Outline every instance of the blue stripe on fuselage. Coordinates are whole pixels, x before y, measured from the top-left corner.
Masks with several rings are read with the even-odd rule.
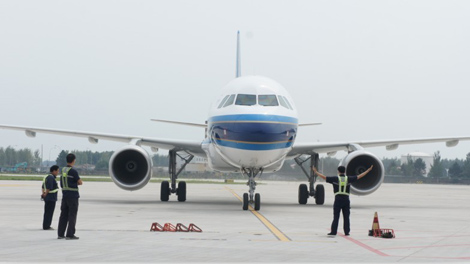
[[[249,150],[268,150],[286,148],[291,147],[295,139],[297,130],[298,120],[295,118],[283,116],[271,115],[234,115],[216,116],[209,119],[208,123],[210,130],[210,140],[218,145],[233,148]]]

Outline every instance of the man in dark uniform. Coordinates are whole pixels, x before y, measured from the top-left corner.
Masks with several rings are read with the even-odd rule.
[[[70,153],[66,156],[67,163],[67,167],[62,168],[61,181],[61,186],[63,195],[61,207],[61,213],[59,221],[58,230],[58,239],[65,239],[69,240],[78,239],[80,238],[75,236],[75,228],[78,209],[79,201],[79,194],[78,185],[82,185],[82,181],[79,176],[77,171],[73,167],[76,159],[75,155]],[[66,229],[67,229],[67,233],[65,234]]]
[[[331,232],[327,234],[335,236],[337,232],[340,212],[342,211],[343,215],[343,227],[345,235],[349,237],[350,229],[350,222],[349,218],[350,214],[350,202],[349,198],[350,190],[350,185],[354,182],[362,178],[372,170],[373,166],[372,166],[364,172],[359,175],[355,176],[346,176],[345,174],[346,168],[343,166],[338,166],[338,176],[334,176],[328,177],[318,172],[315,167],[312,168],[313,172],[325,180],[329,183],[333,184],[334,194],[335,192],[334,211],[334,218],[331,227]]]
[[[56,177],[59,172],[59,168],[57,165],[53,165],[50,169],[50,174],[44,177],[43,181],[42,190],[42,194],[41,196],[45,203],[44,207],[43,226],[43,230],[54,230],[51,226],[53,215],[55,209],[57,198],[57,193],[59,189],[57,184]]]

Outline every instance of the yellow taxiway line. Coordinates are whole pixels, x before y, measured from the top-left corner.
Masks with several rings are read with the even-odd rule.
[[[248,209],[270,230],[277,239],[283,242],[288,242],[293,241],[289,238],[281,231],[268,220],[260,213],[259,212],[254,210],[254,209],[250,204],[248,208]],[[233,194],[236,198],[242,202],[243,202],[242,198],[233,190],[227,187],[224,187]]]

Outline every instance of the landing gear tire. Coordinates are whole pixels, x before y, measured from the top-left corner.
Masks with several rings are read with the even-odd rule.
[[[315,189],[315,200],[316,204],[321,205],[325,204],[324,203],[325,195],[324,186],[320,184],[318,184]]]
[[[254,203],[254,207],[255,211],[259,211],[260,209],[260,195],[261,194],[257,193],[255,195]]]
[[[308,188],[306,184],[300,184],[299,187],[298,194],[298,198],[299,204],[307,204],[307,202],[309,195]]]
[[[243,196],[243,207],[242,205],[243,210],[248,210],[248,206],[249,202],[248,197],[248,193],[244,193]]]
[[[161,198],[160,196],[161,201],[168,201],[169,199],[170,193],[170,189],[169,182],[167,181],[162,181],[161,184]]]
[[[186,201],[186,183],[185,181],[181,181],[178,183],[177,196],[179,202],[182,202]]]

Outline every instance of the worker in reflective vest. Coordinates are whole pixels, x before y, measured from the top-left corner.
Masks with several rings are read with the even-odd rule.
[[[53,215],[55,208],[57,200],[57,193],[59,189],[57,184],[56,177],[59,172],[59,168],[56,164],[50,167],[50,174],[43,178],[42,189],[42,193],[41,197],[44,201],[43,229],[46,230],[54,230],[51,226]]]
[[[76,158],[74,154],[71,153],[66,156],[67,162],[67,167],[62,168],[61,182],[62,194],[61,213],[59,221],[58,232],[58,239],[65,239],[69,240],[74,239],[79,239],[75,234],[75,229],[78,210],[79,200],[79,192],[78,185],[82,185],[82,181],[79,176],[77,171],[73,167],[75,163]],[[67,233],[64,232],[67,230]]]
[[[331,231],[327,235],[333,236],[337,234],[338,225],[340,213],[342,210],[343,218],[343,224],[344,234],[349,237],[350,229],[350,202],[349,198],[350,190],[350,185],[356,181],[360,179],[369,173],[373,169],[373,165],[365,171],[359,175],[355,176],[346,176],[345,174],[346,168],[343,166],[338,166],[338,176],[331,176],[327,177],[317,171],[315,167],[312,167],[313,172],[325,180],[329,183],[333,184],[333,188],[335,196],[334,207],[334,218],[331,227]]]

